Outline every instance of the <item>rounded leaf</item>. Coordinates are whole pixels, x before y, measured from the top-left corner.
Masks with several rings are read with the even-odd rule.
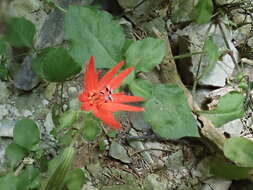
[[[18,18],[11,18],[7,24],[7,30],[6,37],[12,46],[17,47],[32,47],[33,43],[33,39],[36,31],[34,24],[28,20],[27,20],[23,18]]]
[[[253,150],[252,152],[253,145],[253,141],[246,138],[240,137],[233,137],[227,140],[226,141],[224,145],[224,153],[227,158],[233,161],[240,166],[247,167],[253,167]]]
[[[165,43],[163,40],[151,38],[145,38],[147,39],[137,41],[137,42],[132,43],[128,49],[125,54],[127,67],[135,67],[137,71],[140,71],[147,72],[153,69],[156,65],[160,64],[165,54]]]
[[[26,150],[20,146],[14,143],[10,143],[12,144],[9,144],[5,151],[5,154],[7,158],[10,162],[12,167],[14,167],[24,158],[26,154]]]
[[[101,131],[100,122],[94,119],[95,120],[90,119],[92,120],[85,120],[85,127],[83,129],[83,136],[86,140],[91,141],[95,140],[101,133]]]
[[[132,81],[129,86],[131,91],[134,95],[135,96],[143,97],[146,101],[147,100],[151,97],[152,89],[153,88],[152,83],[148,80],[138,79],[136,79]]]
[[[155,133],[162,137],[172,139],[176,139],[188,136],[189,137],[199,137],[198,129],[197,124],[187,103],[184,93],[182,89],[176,85],[172,84],[161,84],[154,87],[152,93],[153,97],[146,102],[145,105],[144,117],[145,121],[150,124]]]
[[[67,50],[61,47],[59,48],[47,48],[43,50],[40,54],[33,62],[33,69],[38,75],[47,80],[53,82],[62,82],[66,80],[68,78],[80,72],[81,68],[81,66],[73,60],[71,56],[68,54]]]
[[[16,123],[13,133],[14,138],[14,142],[18,145],[25,148],[29,150],[30,149],[39,142],[40,134],[40,132],[36,124],[36,123],[29,119],[22,119]]]
[[[69,190],[80,190],[85,182],[86,182],[86,178],[84,172],[79,168],[75,168],[77,169],[72,170],[69,172],[68,173],[65,180],[65,183],[68,189]]]
[[[9,173],[5,176],[1,176],[0,179],[0,185],[1,189],[6,190],[17,190],[17,186],[16,181],[17,183],[17,178],[13,173]]]
[[[96,55],[95,59],[97,68],[110,68],[122,59],[121,57],[125,42],[125,36],[122,29],[120,25],[111,15],[106,12],[89,7],[70,6],[66,14],[64,24],[64,37],[71,42],[70,54],[74,59],[76,61],[81,64],[92,55]]]

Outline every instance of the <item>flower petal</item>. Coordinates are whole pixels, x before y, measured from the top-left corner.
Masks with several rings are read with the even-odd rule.
[[[116,93],[112,95],[112,101],[115,103],[120,103],[133,102],[144,101],[144,98],[136,96],[131,96],[125,95],[121,93]]]
[[[117,89],[125,78],[135,69],[132,67],[127,69],[126,69],[119,74],[111,80],[108,84],[109,87],[113,90]]]
[[[144,108],[140,107],[133,106],[125,104],[116,103],[111,102],[105,103],[100,106],[105,110],[112,112],[123,111],[131,111],[135,112],[144,111]]]
[[[98,74],[95,69],[94,62],[94,58],[95,57],[91,56],[89,62],[88,66],[87,64],[86,67],[84,79],[84,88],[85,90],[83,91],[88,92],[92,90],[95,89],[96,85],[98,81]]]
[[[95,109],[94,108],[93,113],[96,117],[100,119],[107,125],[111,128],[114,129],[118,130],[121,129],[121,124],[117,121],[112,113],[108,111],[101,109]]]
[[[81,105],[81,110],[90,111],[94,109],[94,107],[89,105],[90,104],[86,102]]]
[[[122,61],[119,63],[107,72],[99,81],[98,86],[98,90],[99,90],[104,87],[112,80],[114,76],[118,71],[124,64],[124,61]]]
[[[83,102],[88,101],[88,98],[86,94],[85,93],[81,93],[78,98],[79,98],[79,101]]]

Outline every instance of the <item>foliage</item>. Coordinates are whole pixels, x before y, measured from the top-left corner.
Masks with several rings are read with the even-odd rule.
[[[23,18],[18,18],[18,17],[16,18],[11,18],[8,23],[7,30],[6,38],[11,45],[15,47],[32,47],[33,45],[33,39],[36,31],[35,27],[33,23]]]
[[[145,98],[144,120],[150,125],[155,134],[166,139],[178,139],[188,137],[200,137],[197,122],[188,104],[183,89],[174,84],[154,84],[149,76],[149,72],[162,69],[158,66],[164,60],[166,41],[152,37],[136,40],[127,38],[117,18],[106,12],[91,6],[71,6],[65,10],[52,1],[46,0],[53,6],[64,12],[64,43],[42,49],[36,49],[34,43],[36,28],[32,22],[24,18],[16,17],[7,19],[7,31],[5,36],[0,36],[0,79],[8,80],[9,69],[5,61],[9,46],[15,51],[20,49],[33,55],[32,67],[34,72],[40,77],[48,82],[58,82],[63,83],[76,75],[81,71],[83,64],[90,56],[94,56],[97,68],[110,69],[120,61],[125,60],[125,67],[136,70],[125,79],[122,90],[127,90],[135,96],[139,96]],[[13,133],[13,140],[5,150],[5,155],[8,161],[8,171],[0,176],[0,188],[6,190],[28,190],[35,189],[56,190],[60,189],[81,190],[83,185],[89,180],[83,170],[71,167],[76,152],[74,145],[77,139],[97,145],[101,151],[107,151],[107,145],[104,140],[121,137],[121,131],[103,131],[101,122],[90,113],[73,110],[61,111],[61,105],[55,104],[52,113],[53,121],[55,126],[51,133],[56,142],[57,151],[58,155],[49,161],[47,148],[41,146],[39,126],[33,120],[26,118],[17,121]],[[251,175],[253,167],[252,141],[242,137],[233,137],[226,140],[223,149],[226,159],[217,159],[210,162],[211,173],[216,176],[234,180],[245,179]],[[243,116],[245,111],[245,92],[250,88],[244,76],[240,76],[239,85],[244,91],[240,92],[233,91],[220,98],[218,105],[214,109],[207,111],[198,111],[199,115],[207,117],[215,127],[219,127],[228,122]],[[200,0],[192,10],[180,10],[172,13],[172,21],[176,23],[184,16],[190,12],[192,21],[196,24],[204,24],[211,21],[216,11],[212,0]],[[219,49],[212,36],[209,36],[202,47],[203,52],[209,63],[202,75],[207,75],[212,70],[219,59],[220,54]],[[104,70],[100,70],[94,73],[98,76]],[[110,189],[119,189],[119,186],[111,186]],[[121,188],[130,188],[125,183]],[[27,158],[31,159],[33,163],[27,163]],[[182,8],[184,2],[180,0]],[[138,28],[134,23],[134,29]]]
[[[65,39],[70,41],[71,46],[69,51],[74,60],[81,64],[86,60],[92,55],[96,55],[95,58],[95,62],[98,63],[98,68],[110,68],[122,59],[122,50],[124,46],[125,41],[125,37],[122,29],[119,24],[115,21],[111,15],[103,11],[100,11],[96,9],[87,7],[83,7],[71,6],[68,10],[65,19],[64,31]]]
[[[212,17],[213,11],[213,4],[212,0],[200,0],[196,6],[195,7],[193,11],[192,17],[195,22],[199,24],[203,24],[210,21]]]
[[[151,38],[146,38],[146,39],[135,42],[130,45],[125,54],[126,58],[126,63],[128,67],[133,66],[136,68],[136,71],[140,71],[147,72],[152,70],[156,65],[160,64],[164,56],[165,52],[165,43],[163,40]]]
[[[238,118],[242,117],[244,113],[244,95],[239,92],[233,91],[220,98],[219,102],[217,106],[217,107],[212,110],[208,111],[201,111],[200,114],[205,116],[209,118],[216,127],[219,127],[228,122]]]
[[[233,161],[240,166],[245,167],[253,167],[253,152],[251,151],[253,146],[253,141],[246,138],[240,137],[233,137],[231,138],[226,140],[224,147],[224,153],[226,157]]]
[[[49,48],[43,49],[36,59],[34,59],[33,64],[33,69],[38,75],[47,80],[53,82],[63,82],[69,78],[70,77],[76,74],[81,71],[81,66],[74,61],[69,55],[67,51],[63,48],[62,47],[58,48]]]
[[[169,139],[176,139],[188,136],[189,137],[197,137],[199,136],[196,122],[187,103],[182,89],[176,85],[170,84],[159,84],[161,85],[156,85],[153,89],[152,93],[152,97],[145,104],[145,108],[144,117],[145,121],[151,124],[151,126],[155,133],[162,137]],[[155,109],[156,114],[153,113]]]

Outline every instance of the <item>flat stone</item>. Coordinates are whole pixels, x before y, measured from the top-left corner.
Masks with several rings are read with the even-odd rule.
[[[170,155],[165,162],[165,166],[166,165],[168,169],[177,170],[183,167],[183,152],[182,150],[178,150],[178,151]]]
[[[227,53],[219,60],[210,67],[209,62],[207,56],[203,55],[200,67],[199,76],[201,76],[198,82],[200,85],[209,86],[222,87],[226,84],[226,80],[232,73],[235,67],[235,65],[230,55]],[[206,31],[207,31],[211,23],[201,24],[203,25],[192,24],[188,26],[182,30],[177,31],[177,35],[182,37],[177,39],[179,44],[182,49],[180,53],[186,53],[183,47],[185,46],[189,46],[190,53],[202,51],[202,47],[203,47],[206,35]],[[213,40],[219,51],[223,52],[227,50],[222,34],[218,27],[212,25],[209,33],[212,34]],[[238,52],[235,46],[232,42],[233,37],[232,36],[232,31],[228,30],[226,26],[222,24],[222,27],[226,36],[228,43],[237,64],[239,60]],[[190,69],[190,73],[184,74],[186,72],[184,69],[184,72],[182,78],[186,78],[190,75],[196,76],[197,70],[198,70],[199,62],[201,55],[197,55],[191,56],[192,67]],[[190,65],[189,62],[183,62],[183,59],[178,66],[179,68],[179,74],[180,72],[180,68],[187,69],[186,64]],[[182,44],[182,42],[185,37],[189,37],[190,44]]]
[[[16,122],[12,120],[0,120],[0,137],[13,137],[13,130],[15,126],[15,124]]]
[[[8,87],[6,82],[2,82],[0,79],[0,104],[2,104],[6,102],[6,101],[9,97],[10,91],[9,93]]]
[[[125,148],[120,144],[116,142],[112,142],[112,143],[109,150],[109,155],[114,158],[123,162],[124,163],[131,163],[131,161],[132,161],[127,152]]]
[[[159,175],[155,174],[149,174],[145,179],[145,189],[163,190],[167,189],[167,184],[165,180],[161,180]]]

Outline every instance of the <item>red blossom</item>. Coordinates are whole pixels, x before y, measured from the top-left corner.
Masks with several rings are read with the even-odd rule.
[[[124,65],[123,61],[118,64],[111,69],[99,80],[99,72],[96,71],[94,64],[94,58],[95,57],[91,56],[89,62],[89,63],[86,67],[84,78],[84,88],[83,92],[79,95],[79,99],[82,104],[81,109],[87,111],[92,111],[95,116],[103,121],[107,125],[111,128],[116,129],[121,129],[121,125],[114,117],[113,112],[122,111],[131,111],[135,112],[144,111],[144,108],[132,106],[127,104],[122,104],[122,103],[143,101],[145,98],[134,96],[130,96],[126,95],[122,92],[118,93],[113,93],[113,91],[119,87],[124,79],[135,69],[133,67],[126,69],[120,73],[116,76],[115,76],[119,69]]]

